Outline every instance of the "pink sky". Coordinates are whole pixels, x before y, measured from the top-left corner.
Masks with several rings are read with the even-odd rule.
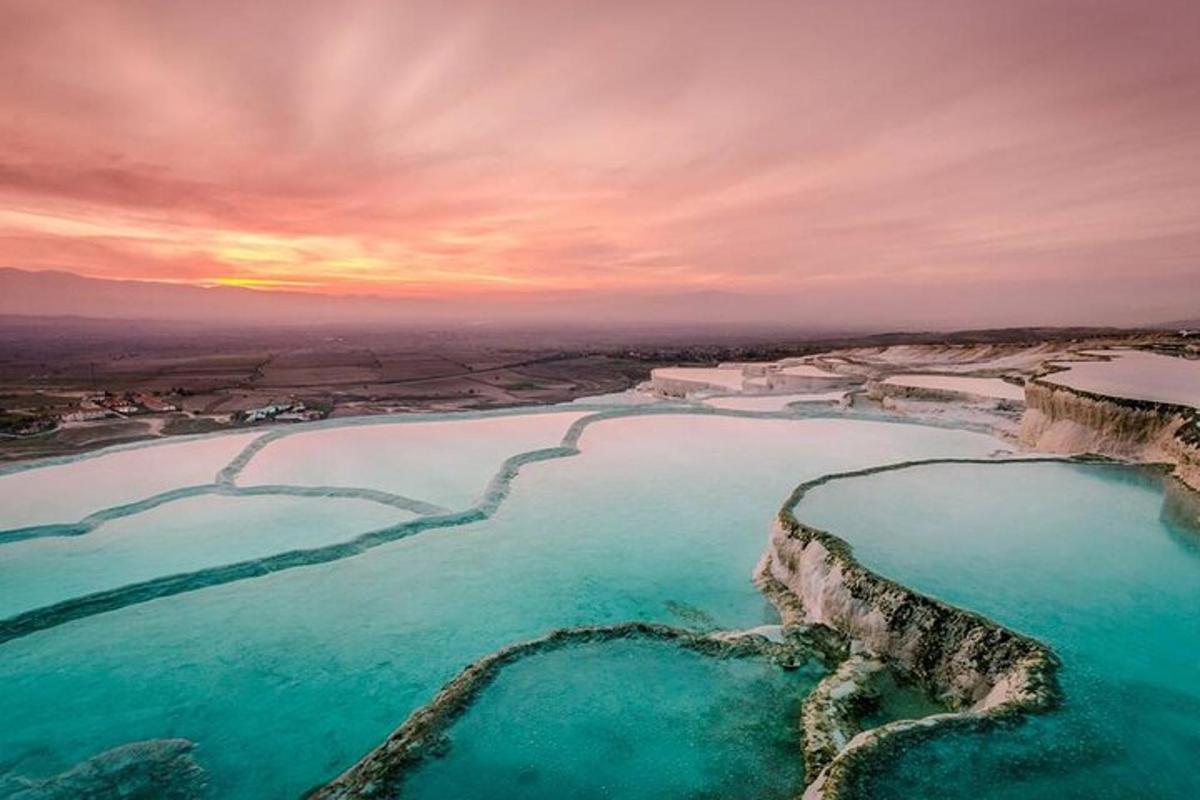
[[[1050,322],[1126,323],[1200,315],[1200,4],[1196,0],[864,2],[417,2],[92,2],[0,0],[0,265],[73,271],[90,276],[301,288],[324,292],[404,296],[521,298],[719,292],[767,298],[801,316],[992,324]]]

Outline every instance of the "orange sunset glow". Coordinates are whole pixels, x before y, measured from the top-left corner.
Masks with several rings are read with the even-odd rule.
[[[0,800],[1200,800],[1200,0],[0,0]]]
[[[631,4],[556,2],[45,2],[1,0],[0,10],[0,266],[73,272],[90,277],[387,297],[515,301],[584,296],[622,298],[679,294],[731,296],[814,318],[861,314],[899,322],[930,315],[935,323],[1078,321],[1123,323],[1185,315],[1196,301],[1200,232],[1200,5],[1193,2],[658,2]]]

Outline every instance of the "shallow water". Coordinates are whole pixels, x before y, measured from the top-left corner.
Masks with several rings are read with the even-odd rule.
[[[243,497],[205,495],[175,501],[129,517],[113,520],[82,536],[33,538],[0,546],[0,618],[75,597],[167,575],[259,557],[284,550],[306,548],[339,541],[413,517],[411,513],[380,504],[345,498]]]
[[[210,775],[213,798],[292,797],[338,774],[374,746],[464,665],[509,643],[542,635],[553,628],[641,619],[700,627],[744,628],[773,618],[749,577],[764,548],[770,517],[797,482],[828,472],[930,456],[984,456],[1002,445],[991,437],[966,432],[845,420],[769,420],[673,415],[606,420],[586,429],[579,456],[525,465],[497,514],[488,521],[422,533],[346,559],[182,594],[79,620],[0,645],[0,765],[16,774],[45,775],[61,771],[98,752],[137,739],[181,737],[198,742],[197,758]],[[459,451],[465,469],[474,468],[472,452]],[[335,436],[321,456],[339,445]]]
[[[754,395],[715,397],[704,400],[705,404],[716,408],[745,411],[784,411],[791,403],[828,403],[840,401],[845,395],[846,391],[835,391],[804,394]]]
[[[840,379],[844,377],[839,374],[811,364],[803,364],[784,367],[778,371],[780,374],[798,377],[823,378]]]
[[[714,659],[662,642],[619,641],[570,648],[529,657],[504,668],[499,677],[448,731],[450,750],[444,757],[427,760],[404,781],[402,796],[416,800],[465,800],[504,797],[524,800],[595,799],[643,800],[707,797],[791,798],[803,788],[803,766],[799,751],[799,710],[804,697],[821,676],[814,668],[787,672],[761,659]]]
[[[1054,464],[922,466],[827,484],[812,491],[796,509],[799,519],[835,532],[851,543],[862,562],[914,588],[989,617],[1046,641],[1064,660],[1060,677],[1066,697],[1064,708],[1011,729],[980,735],[950,735],[915,747],[873,781],[870,796],[881,798],[1194,798],[1200,795],[1200,659],[1200,533],[1165,513],[1161,479],[1129,468]]]
[[[391,492],[457,509],[476,500],[505,457],[524,451],[557,446],[571,424],[588,412],[573,412],[495,416],[473,419],[334,427],[293,433],[267,445],[243,469],[237,480],[239,485],[276,484],[359,487]]]
[[[133,502],[174,488],[212,482],[217,472],[260,433],[255,432],[197,438],[192,440],[115,449],[53,466],[38,467],[0,474],[0,531],[28,526],[75,522],[92,513],[108,507]]]

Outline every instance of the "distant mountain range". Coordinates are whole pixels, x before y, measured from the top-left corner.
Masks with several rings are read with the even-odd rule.
[[[1191,330],[1200,330],[1200,317],[1183,320],[1175,320],[1163,323],[1153,326],[1154,327],[1172,330],[1180,330],[1184,329]]]
[[[898,299],[892,307],[862,308],[854,296],[838,300],[807,295],[758,294],[716,291],[687,291],[659,294],[598,292],[508,294],[497,300],[483,293],[450,299],[416,299],[337,295],[221,286],[207,287],[152,281],[91,278],[65,271],[35,271],[0,266],[0,315],[253,325],[391,325],[537,323],[600,326],[657,325],[692,325],[798,331],[820,335],[911,330],[993,329],[1000,320],[965,317],[976,324],[956,324],[957,320],[916,319],[900,316],[906,304]],[[1200,318],[1144,325],[1162,329],[1200,328]],[[1063,320],[1053,323],[1063,327],[1106,323],[1081,319]],[[1007,326],[1045,327],[1045,322],[1012,321]]]
[[[260,290],[221,286],[204,287],[148,281],[97,279],[63,271],[29,271],[12,268],[0,268],[0,314],[34,316],[70,316],[105,319],[125,319],[254,323],[310,323],[359,321],[368,322],[394,321],[404,317],[429,320],[446,313],[436,302],[388,300],[371,297],[335,297],[299,292]]]
[[[0,266],[0,315],[236,324],[292,325],[353,324],[371,325],[460,324],[517,322],[595,324],[655,323],[659,324],[688,323],[740,325],[780,328],[790,321],[785,311],[782,318],[762,313],[762,303],[782,308],[780,299],[719,292],[683,292],[670,294],[625,296],[595,292],[550,293],[522,296],[508,295],[498,302],[483,294],[455,299],[414,299],[336,295],[222,286],[206,287],[152,281],[99,279],[57,270],[35,271]],[[812,332],[828,332],[833,329],[809,325]]]

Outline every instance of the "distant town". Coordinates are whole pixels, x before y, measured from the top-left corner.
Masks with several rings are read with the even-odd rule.
[[[23,437],[51,432],[64,425],[126,419],[142,416],[177,414],[182,412],[181,406],[167,396],[140,391],[112,392],[107,391],[81,396],[77,405],[63,409],[54,407],[11,411],[0,409],[0,435]],[[228,422],[235,425],[249,425],[268,422],[304,422],[318,420],[328,416],[329,409],[310,406],[299,400],[289,402],[275,403],[233,412],[227,416]],[[181,390],[179,394],[186,394],[186,390]]]
[[[198,331],[190,327],[134,322],[0,317],[0,462],[72,454],[111,445],[169,436],[202,434],[248,426],[296,423],[335,417],[422,412],[447,412],[557,403],[626,390],[649,378],[653,368],[680,365],[710,366],[729,361],[771,361],[845,347],[936,342],[989,343],[1087,339],[1114,333],[1111,329],[1030,329],[818,336],[795,331],[699,331],[484,328],[449,332],[439,329],[261,329]],[[1140,332],[1146,342],[1184,347],[1196,325],[1193,321]]]

